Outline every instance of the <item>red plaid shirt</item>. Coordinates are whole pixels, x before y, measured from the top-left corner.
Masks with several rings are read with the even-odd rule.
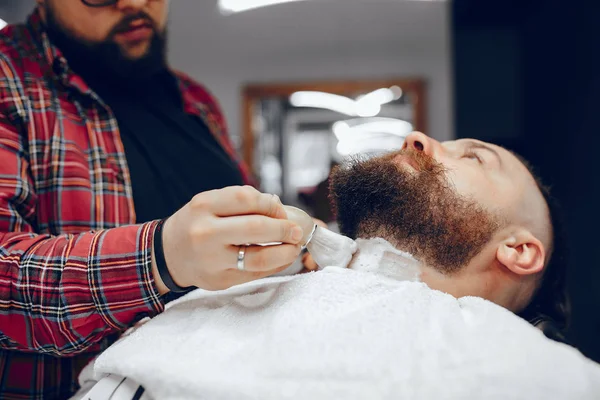
[[[110,110],[79,76],[74,75],[60,51],[49,42],[38,13],[34,12],[26,24],[6,27],[0,35],[0,399],[67,399],[77,388],[77,374],[90,359],[110,345],[118,335],[141,318],[155,315],[163,310],[163,304],[155,287],[151,271],[151,245],[156,221],[136,226],[130,178],[116,120]],[[186,77],[178,75],[186,112],[202,119],[239,166],[246,181],[250,178],[228,139],[222,114],[214,100],[206,90]]]

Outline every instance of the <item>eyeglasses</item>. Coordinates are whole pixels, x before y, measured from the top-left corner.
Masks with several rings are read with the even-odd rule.
[[[91,7],[103,7],[112,5],[116,4],[119,0],[81,0],[84,5]]]

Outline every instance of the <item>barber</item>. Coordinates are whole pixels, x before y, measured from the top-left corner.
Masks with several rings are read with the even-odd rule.
[[[0,398],[66,399],[77,390],[77,374],[88,361],[111,344],[119,334],[144,317],[153,317],[163,310],[167,292],[183,293],[195,287],[211,290],[222,289],[280,272],[299,256],[302,229],[287,219],[279,199],[243,185],[252,183],[246,168],[239,160],[228,137],[223,116],[213,97],[199,84],[169,68],[166,62],[166,29],[169,0],[40,0],[25,25],[8,26],[0,35],[0,377]],[[244,243],[283,242],[278,247],[244,247]]]

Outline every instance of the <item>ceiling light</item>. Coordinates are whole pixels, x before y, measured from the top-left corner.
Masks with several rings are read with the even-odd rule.
[[[336,122],[333,126],[333,132],[338,140],[337,151],[341,156],[347,156],[359,154],[381,154],[400,149],[404,142],[406,136],[412,131],[413,127],[409,122],[393,118],[361,118],[357,119]]]
[[[258,8],[280,4],[285,3],[300,1],[301,0],[219,0],[219,8],[223,14],[229,14],[246,11]]]
[[[305,107],[329,109],[349,116],[356,116],[355,107],[355,101],[347,97],[324,92],[314,91],[299,91],[301,92],[296,92],[291,95],[290,100],[291,105],[295,107]]]
[[[396,86],[389,88],[381,88],[364,95],[360,96],[355,100],[351,98],[325,92],[315,91],[301,91],[293,93],[290,98],[291,105],[295,107],[305,107],[329,109],[349,116],[368,117],[376,117],[381,111],[381,106],[396,100],[402,96],[402,90]]]
[[[406,121],[394,118],[361,118],[357,119],[343,121],[339,121],[333,124],[332,129],[336,137],[340,140],[352,139],[352,137],[360,136],[367,133],[392,135],[404,137],[413,131],[413,127],[412,124]]]

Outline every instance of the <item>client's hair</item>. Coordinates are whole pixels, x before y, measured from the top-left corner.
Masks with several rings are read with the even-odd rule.
[[[565,234],[565,230],[562,211],[557,199],[552,196],[549,186],[545,186],[531,164],[518,155],[514,155],[527,167],[533,176],[548,206],[552,231],[552,242],[546,267],[539,286],[534,295],[529,305],[518,314],[523,318],[542,329],[548,336],[554,339],[566,342],[564,332],[570,322],[571,311],[567,288],[568,247]]]

